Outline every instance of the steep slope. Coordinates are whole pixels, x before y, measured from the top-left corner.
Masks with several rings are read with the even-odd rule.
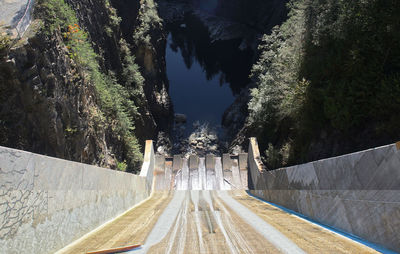
[[[145,64],[139,53],[136,61],[135,53],[140,46],[124,36],[128,34],[125,30],[135,31],[135,24],[130,28],[123,22],[117,11],[108,0],[96,1],[75,1],[52,0],[48,1],[37,1],[32,25],[26,36],[10,49],[3,51],[0,66],[0,97],[0,145],[26,150],[72,160],[131,171],[137,169],[142,157],[140,145],[144,139],[156,138],[158,131],[167,129],[169,124],[161,123],[159,115],[168,116],[170,109],[165,76],[153,72],[151,78],[147,67],[153,65],[156,70],[162,63],[162,52],[156,51],[160,48],[149,43],[149,47],[153,50],[153,56]],[[143,9],[153,1],[135,1],[126,5],[122,2],[116,7],[131,8],[137,25],[148,22],[139,13],[139,7]],[[154,41],[163,42],[162,34],[154,33]],[[147,33],[153,31],[155,27],[147,27]],[[162,94],[161,98],[149,94]],[[156,87],[156,79],[162,84]]]
[[[374,0],[360,2],[294,0],[289,3],[290,10],[289,17],[280,27],[276,27],[270,35],[265,35],[259,48],[260,54],[258,62],[253,66],[252,77],[256,88],[252,90],[249,106],[250,115],[244,128],[242,137],[249,133],[258,135],[261,148],[266,151],[267,161],[270,168],[330,157],[390,143],[399,140],[398,130],[400,121],[397,111],[400,107],[399,59],[400,55],[399,47],[396,43],[399,39],[399,18],[397,14],[400,9],[399,3],[394,1],[383,2]]]

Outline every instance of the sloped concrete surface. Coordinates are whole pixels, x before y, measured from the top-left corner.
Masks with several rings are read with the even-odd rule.
[[[26,30],[30,24],[32,11],[34,4],[34,0],[0,0],[0,28],[5,31],[6,31],[13,36],[21,36]]]
[[[271,171],[266,171],[257,159],[259,155],[256,141],[252,139],[249,157],[250,173],[255,188],[249,192],[265,200],[282,206],[304,215],[319,222],[355,235],[372,242],[396,251],[400,251],[400,152],[395,144],[372,149],[338,157]]]
[[[256,146],[251,147],[247,160],[244,155],[200,158],[193,156],[188,159],[178,156],[171,158],[154,155],[152,141],[147,141],[141,175],[137,176],[6,148],[0,148],[0,253],[40,253],[75,254],[139,244],[143,247],[127,253],[328,253],[377,253],[374,249],[333,232],[248,195],[245,173],[251,169],[250,179],[258,186],[272,185],[272,189],[259,189],[252,192],[274,198],[305,213],[311,211],[316,218],[327,223],[342,223],[348,232],[364,225],[357,220],[361,213],[368,214],[371,225],[382,223],[371,208],[364,206],[362,211],[352,203],[365,200],[388,204],[396,204],[398,197],[394,190],[373,193],[371,189],[359,190],[356,197],[353,190],[345,190],[338,188],[334,190],[314,189],[320,182],[318,170],[313,166],[308,165],[297,172],[275,175],[282,183],[304,185],[308,188],[301,190],[285,189],[267,177],[267,171],[263,170]],[[377,165],[385,162],[378,156],[372,156]],[[381,228],[392,225],[388,222],[375,230],[382,232]],[[387,218],[395,218],[395,214],[386,214]],[[362,186],[373,186],[369,180]],[[389,149],[385,152],[385,156],[392,154]],[[333,171],[326,176],[336,175]],[[362,165],[356,162],[350,165]],[[386,207],[388,211],[397,211]],[[346,196],[346,200],[339,197]]]
[[[377,251],[285,212],[266,203],[249,196],[245,191],[248,185],[241,184],[241,171],[247,172],[247,166],[240,162],[240,157],[236,156],[215,157],[198,158],[194,155],[188,159],[178,156],[173,158],[157,155],[155,159],[153,194],[148,200],[98,231],[92,233],[60,251],[56,254],[71,254],[110,249],[122,246],[141,245],[140,248],[127,253],[248,253],[374,253]],[[236,183],[237,188],[224,185],[228,171],[231,180]],[[212,190],[207,190],[208,185],[217,188]],[[207,174],[207,170],[215,173]],[[217,182],[221,184],[208,184]]]
[[[213,253],[271,253],[275,254],[286,253],[378,253],[372,249],[296,217],[270,205],[251,197],[244,191],[177,190],[169,192],[165,191],[153,193],[151,198],[112,223],[57,254],[79,254],[87,252],[137,244],[141,244],[142,248],[125,253],[172,253],[176,254],[195,253],[209,254]]]
[[[12,149],[0,147],[0,253],[52,253],[68,244],[107,221],[124,212],[150,195],[150,191],[146,183],[146,178],[134,175],[93,166],[49,157]]]

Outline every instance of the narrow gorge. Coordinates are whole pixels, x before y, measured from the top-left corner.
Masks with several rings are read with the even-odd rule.
[[[0,253],[14,254],[187,253],[396,253],[400,251],[400,35],[400,1],[289,0],[0,0]]]
[[[1,108],[0,137],[1,145],[116,169],[132,171],[140,163],[144,140],[151,139],[157,141],[158,151],[167,155],[175,151],[186,153],[196,150],[197,140],[201,143],[198,147],[203,153],[227,151],[230,141],[246,118],[248,99],[232,104],[243,93],[248,94],[250,69],[256,58],[257,39],[261,34],[280,22],[286,13],[284,1],[260,3],[261,8],[240,9],[240,4],[222,1],[217,4],[193,1],[118,1],[106,0],[97,2],[85,1],[80,2],[55,0],[48,1],[40,0],[35,3],[29,28],[21,38],[12,38],[3,31],[4,41],[1,65]],[[266,18],[260,14],[267,9],[272,17]],[[257,20],[248,20],[250,16],[257,16]]]
[[[144,140],[151,139],[156,140],[156,151],[163,155],[202,153],[240,152],[247,150],[247,141],[250,136],[257,136],[268,166],[274,168],[329,157],[389,143],[399,137],[395,131],[398,121],[393,111],[399,104],[395,96],[399,91],[396,75],[398,69],[396,48],[391,45],[396,37],[388,31],[380,33],[372,43],[385,43],[390,51],[381,54],[380,48],[369,49],[366,44],[353,45],[352,34],[340,28],[348,26],[346,13],[334,10],[345,6],[328,2],[314,5],[309,1],[267,0],[248,4],[244,1],[157,0],[127,1],[104,0],[96,2],[86,1],[39,0],[35,3],[29,28],[20,39],[8,32],[2,34],[0,137],[0,144],[7,146],[92,164],[133,172],[141,162]],[[389,54],[385,58],[364,67],[381,65],[383,70],[354,84],[346,73],[349,69],[332,70],[331,65],[339,66],[343,63],[356,67],[363,57],[351,59],[352,46],[376,55]],[[336,43],[332,52],[344,45],[349,48],[336,60],[317,52],[324,52],[329,37]],[[394,30],[397,23],[389,19],[396,9],[384,13],[383,7],[378,7],[385,18],[380,24]],[[320,73],[326,72],[328,76],[320,77],[307,67],[324,63]],[[393,86],[372,86],[372,80],[379,82],[395,82]],[[361,15],[368,16],[373,5],[363,5]],[[328,15],[315,15],[317,8],[326,8]],[[337,77],[348,86],[332,85]],[[363,25],[361,21],[352,24],[352,30]],[[330,21],[337,26],[318,27]],[[358,32],[359,38],[364,38],[368,30]],[[369,99],[372,91],[381,99]],[[353,67],[354,76],[362,70]]]

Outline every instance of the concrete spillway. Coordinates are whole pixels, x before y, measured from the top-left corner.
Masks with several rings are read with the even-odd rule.
[[[292,186],[303,184],[313,184],[338,175],[338,169],[333,164],[350,158],[344,157],[318,162],[328,172],[312,170],[306,164],[295,171],[283,178],[282,173],[290,169],[281,169],[272,180],[262,167],[256,143],[252,140],[248,154],[198,157],[194,155],[187,158],[177,155],[170,158],[155,155],[151,141],[147,142],[144,161],[140,176],[65,161],[6,148],[0,148],[0,183],[2,187],[0,198],[0,253],[80,253],[138,244],[142,247],[127,253],[376,253],[378,248],[344,236],[249,195],[253,193],[266,199],[270,197],[294,209],[292,204],[294,197],[302,210],[311,209],[316,218],[329,206],[329,214],[336,210],[336,217],[329,218],[340,228],[343,219],[338,212],[346,218],[346,223],[356,230],[361,220],[364,228],[372,228],[381,238],[378,243],[386,243],[389,248],[396,250],[396,233],[387,231],[386,224],[379,223],[379,219],[392,218],[392,225],[387,225],[395,230],[400,220],[396,212],[400,206],[396,200],[399,196],[395,179],[385,186],[391,190],[375,192],[375,202],[386,209],[380,213],[372,215],[369,210],[360,210],[359,203],[363,202],[362,196],[354,200],[346,198],[345,208],[336,208],[341,202],[339,190],[318,191],[319,198],[323,195],[323,200],[302,194],[302,190],[285,188],[288,183]],[[380,163],[379,172],[394,172],[391,178],[397,177],[399,157],[398,147],[391,145],[381,148],[350,155],[354,167],[362,167],[363,158],[371,158]],[[353,213],[358,213],[359,220],[347,220]],[[360,191],[345,190],[348,195],[357,195]],[[351,184],[352,177],[338,181]],[[328,197],[336,192],[333,203]],[[375,173],[374,178],[379,179],[381,173]],[[361,192],[369,195],[369,190]],[[310,186],[306,191],[312,191]]]
[[[172,158],[166,158],[162,156],[155,156],[153,190],[151,197],[146,201],[100,230],[89,235],[80,241],[59,253],[84,253],[91,250],[98,250],[141,243],[141,248],[128,252],[130,253],[288,253],[376,253],[372,249],[294,216],[249,196],[246,191],[248,187],[248,172],[247,153],[236,156],[225,154],[221,157],[210,155],[205,158],[200,158],[194,155],[186,158],[177,155]]]
[[[248,196],[245,191],[204,191],[185,191],[155,192],[149,200],[129,212],[112,223],[66,249],[62,253],[85,253],[91,250],[99,250],[138,243],[143,244],[142,248],[130,253],[328,253],[375,253],[374,250],[315,225],[298,218]]]
[[[231,156],[225,153],[222,158],[209,155],[203,158],[193,155],[188,158],[182,158],[179,154],[170,159],[163,156],[155,156],[155,165],[154,173],[155,183],[155,191],[168,190],[241,190],[248,190],[247,154],[241,154],[237,156]]]

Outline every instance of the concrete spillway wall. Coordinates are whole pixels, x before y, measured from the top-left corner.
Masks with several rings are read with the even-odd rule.
[[[33,11],[35,4],[35,0],[15,0],[11,1],[0,1],[0,9],[2,10],[0,13],[0,28],[5,30],[13,39],[17,39],[22,37],[28,28],[31,22],[32,18]]]
[[[60,249],[109,220],[124,212],[150,195],[151,187],[148,182],[152,180],[152,163],[147,160],[154,160],[154,156],[149,156],[145,159],[144,170],[150,175],[140,176],[93,166],[49,157],[12,149],[0,147],[0,253],[53,253]],[[146,153],[154,154],[151,141],[146,147]]]
[[[296,166],[269,171],[265,169],[260,159],[257,141],[252,137],[249,148],[249,169],[253,187],[252,194],[272,203],[285,207],[326,225],[333,227],[396,251],[400,251],[400,144],[394,144],[364,151]]]

